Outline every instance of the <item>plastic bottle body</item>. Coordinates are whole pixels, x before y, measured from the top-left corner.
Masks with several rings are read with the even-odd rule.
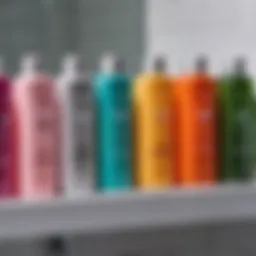
[[[125,75],[119,74],[106,74],[102,73],[97,76],[95,80],[95,88],[97,115],[97,133],[98,141],[97,145],[98,159],[98,183],[100,190],[109,191],[123,189],[129,189],[132,184],[131,161],[131,127],[130,98],[130,81]]]
[[[62,164],[64,172],[64,176],[62,180],[64,193],[69,196],[83,196],[93,191],[95,185],[94,174],[95,170],[94,147],[94,112],[93,93],[91,84],[89,80],[85,75],[71,74],[63,74],[58,80],[58,88],[62,110],[62,126],[63,142],[62,146],[63,152],[63,162]]]
[[[11,101],[10,103],[11,84],[10,80],[4,75],[0,73],[0,197],[8,197],[12,196],[13,191],[12,190],[12,165],[11,152],[11,135],[12,137],[11,130]]]
[[[188,75],[177,79],[175,87],[175,116],[177,117],[175,122],[176,152],[176,168],[178,183],[185,185],[210,184],[215,182],[217,174],[217,162],[216,149],[217,145],[216,140],[216,130],[217,126],[216,119],[216,84],[214,80],[206,74],[195,73],[197,74]]]
[[[222,142],[221,149],[221,176],[222,180],[247,180],[253,178],[255,175],[255,145],[256,145],[254,137],[256,122],[255,101],[253,89],[253,83],[249,76],[230,75],[222,78],[220,82],[219,92],[220,114],[220,138]]]
[[[15,126],[14,135],[18,142],[14,147],[16,162],[15,172],[17,177],[16,182],[16,193],[21,197],[25,199],[44,199],[51,198],[58,193],[58,183],[60,172],[60,135],[59,131],[60,119],[58,101],[57,103],[55,88],[50,77],[39,73],[21,75],[15,81],[12,95],[13,113]]]
[[[134,124],[135,154],[135,174],[137,186],[143,189],[153,189],[169,187],[172,182],[172,160],[172,142],[171,138],[172,110],[171,80],[164,74],[153,73],[143,75],[137,78],[133,90],[133,106]]]

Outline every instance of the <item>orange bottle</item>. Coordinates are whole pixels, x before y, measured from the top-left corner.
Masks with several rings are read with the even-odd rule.
[[[171,182],[171,174],[172,170],[170,126],[171,110],[170,106],[171,102],[170,84],[170,80],[165,71],[165,62],[163,58],[157,58],[153,64],[153,71],[139,76],[136,80],[133,89],[133,105],[134,127],[134,151],[135,178],[138,187],[144,189],[156,189],[169,187]]]
[[[196,60],[196,72],[193,74],[184,75],[175,81],[174,92],[174,122],[175,124],[173,136],[175,140],[175,176],[177,182],[183,185],[192,185],[212,183],[215,181],[217,164],[216,157],[216,114],[215,95],[216,85],[215,81],[211,76],[207,74],[207,58],[201,57]]]

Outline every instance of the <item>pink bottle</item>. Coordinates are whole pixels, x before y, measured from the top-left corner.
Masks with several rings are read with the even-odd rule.
[[[0,60],[0,197],[10,197],[12,194],[12,189],[11,162],[10,154],[11,152],[11,141],[10,118],[10,92],[11,86],[10,81],[4,73],[2,60]]]
[[[14,177],[16,194],[25,199],[46,199],[54,197],[57,193],[58,186],[60,146],[59,133],[59,111],[55,96],[55,88],[53,84],[53,80],[47,75],[41,72],[41,59],[37,56],[32,54],[23,58],[21,65],[21,71],[16,80],[14,85],[12,97],[13,109],[14,137],[17,143],[13,145],[13,150],[15,157],[15,173]]]

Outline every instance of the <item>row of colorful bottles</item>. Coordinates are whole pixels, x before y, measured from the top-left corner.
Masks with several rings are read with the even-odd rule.
[[[255,146],[254,137],[255,107],[253,83],[246,71],[246,62],[242,59],[236,60],[233,71],[217,80],[207,73],[207,59],[203,57],[197,58],[194,73],[170,78],[166,71],[166,59],[159,57],[154,60],[150,72],[138,76],[134,82],[125,74],[123,62],[114,56],[107,56],[102,59],[100,71],[94,79],[89,78],[79,56],[70,56],[65,59],[62,72],[56,80],[42,72],[40,57],[31,54],[22,60],[20,74],[11,82],[1,71],[0,82],[0,113],[1,117],[0,128],[0,195],[5,196],[18,196],[28,199],[49,198],[62,194],[69,196],[86,195],[94,190],[111,191],[135,187],[143,189],[165,188],[178,185],[190,185],[211,184],[219,180],[232,180],[251,179],[254,175]]]
[[[122,64],[116,57],[108,56],[103,58],[100,71],[93,82],[85,71],[83,63],[79,57],[74,55],[68,56],[64,61],[62,72],[56,80],[42,71],[40,56],[32,54],[21,60],[21,70],[17,77],[12,81],[1,71],[0,86],[1,93],[0,154],[0,195],[5,196],[17,196],[26,199],[39,199],[51,198],[57,195],[77,196],[89,194],[96,189],[104,191],[131,188],[132,184],[131,160],[130,97],[130,82],[127,76],[121,72]]]
[[[208,74],[208,59],[202,56],[196,60],[194,72],[174,78],[169,78],[165,71],[164,59],[156,59],[154,63],[153,72],[139,76],[134,87],[133,101],[135,119],[135,134],[134,138],[136,145],[135,150],[136,174],[138,186],[144,188],[158,188],[167,187],[171,185],[189,185],[211,184],[217,181],[230,181],[253,180],[255,175],[256,146],[255,133],[256,112],[255,91],[252,79],[248,73],[245,59],[239,58],[235,60],[232,71],[218,79]]]
[[[207,73],[206,69],[207,63],[205,58],[199,58],[196,63],[196,71],[192,74],[187,74],[177,78],[169,78],[165,71],[166,65],[163,58],[155,60],[154,67],[154,72],[140,76],[135,85],[134,91],[135,121],[137,168],[136,172],[139,186],[143,188],[156,188],[167,187],[171,184],[178,185],[195,185],[213,183],[216,179],[217,162],[216,151],[216,88],[216,84],[213,78]]]

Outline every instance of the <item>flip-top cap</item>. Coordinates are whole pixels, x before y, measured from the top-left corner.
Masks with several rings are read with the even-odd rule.
[[[101,59],[100,64],[101,71],[106,72],[104,73],[108,73],[123,72],[125,69],[125,63],[123,59],[116,55],[111,53],[107,53],[106,55],[105,53]]]
[[[207,55],[201,55],[197,57],[195,61],[195,68],[196,72],[204,73],[208,71],[209,66],[209,62],[208,57]]]
[[[158,72],[166,72],[167,70],[167,66],[168,66],[166,57],[162,56],[157,56],[153,59],[152,66],[153,71]]]
[[[236,74],[246,74],[248,70],[248,63],[246,58],[241,56],[242,57],[238,57],[234,60],[233,65],[233,72]]]
[[[64,71],[68,71],[81,72],[85,70],[85,66],[84,62],[81,57],[77,54],[67,54],[62,61],[62,66]]]
[[[26,54],[22,57],[20,66],[22,71],[28,72],[32,72],[41,70],[42,66],[42,59],[40,55],[35,53],[30,53]]]

